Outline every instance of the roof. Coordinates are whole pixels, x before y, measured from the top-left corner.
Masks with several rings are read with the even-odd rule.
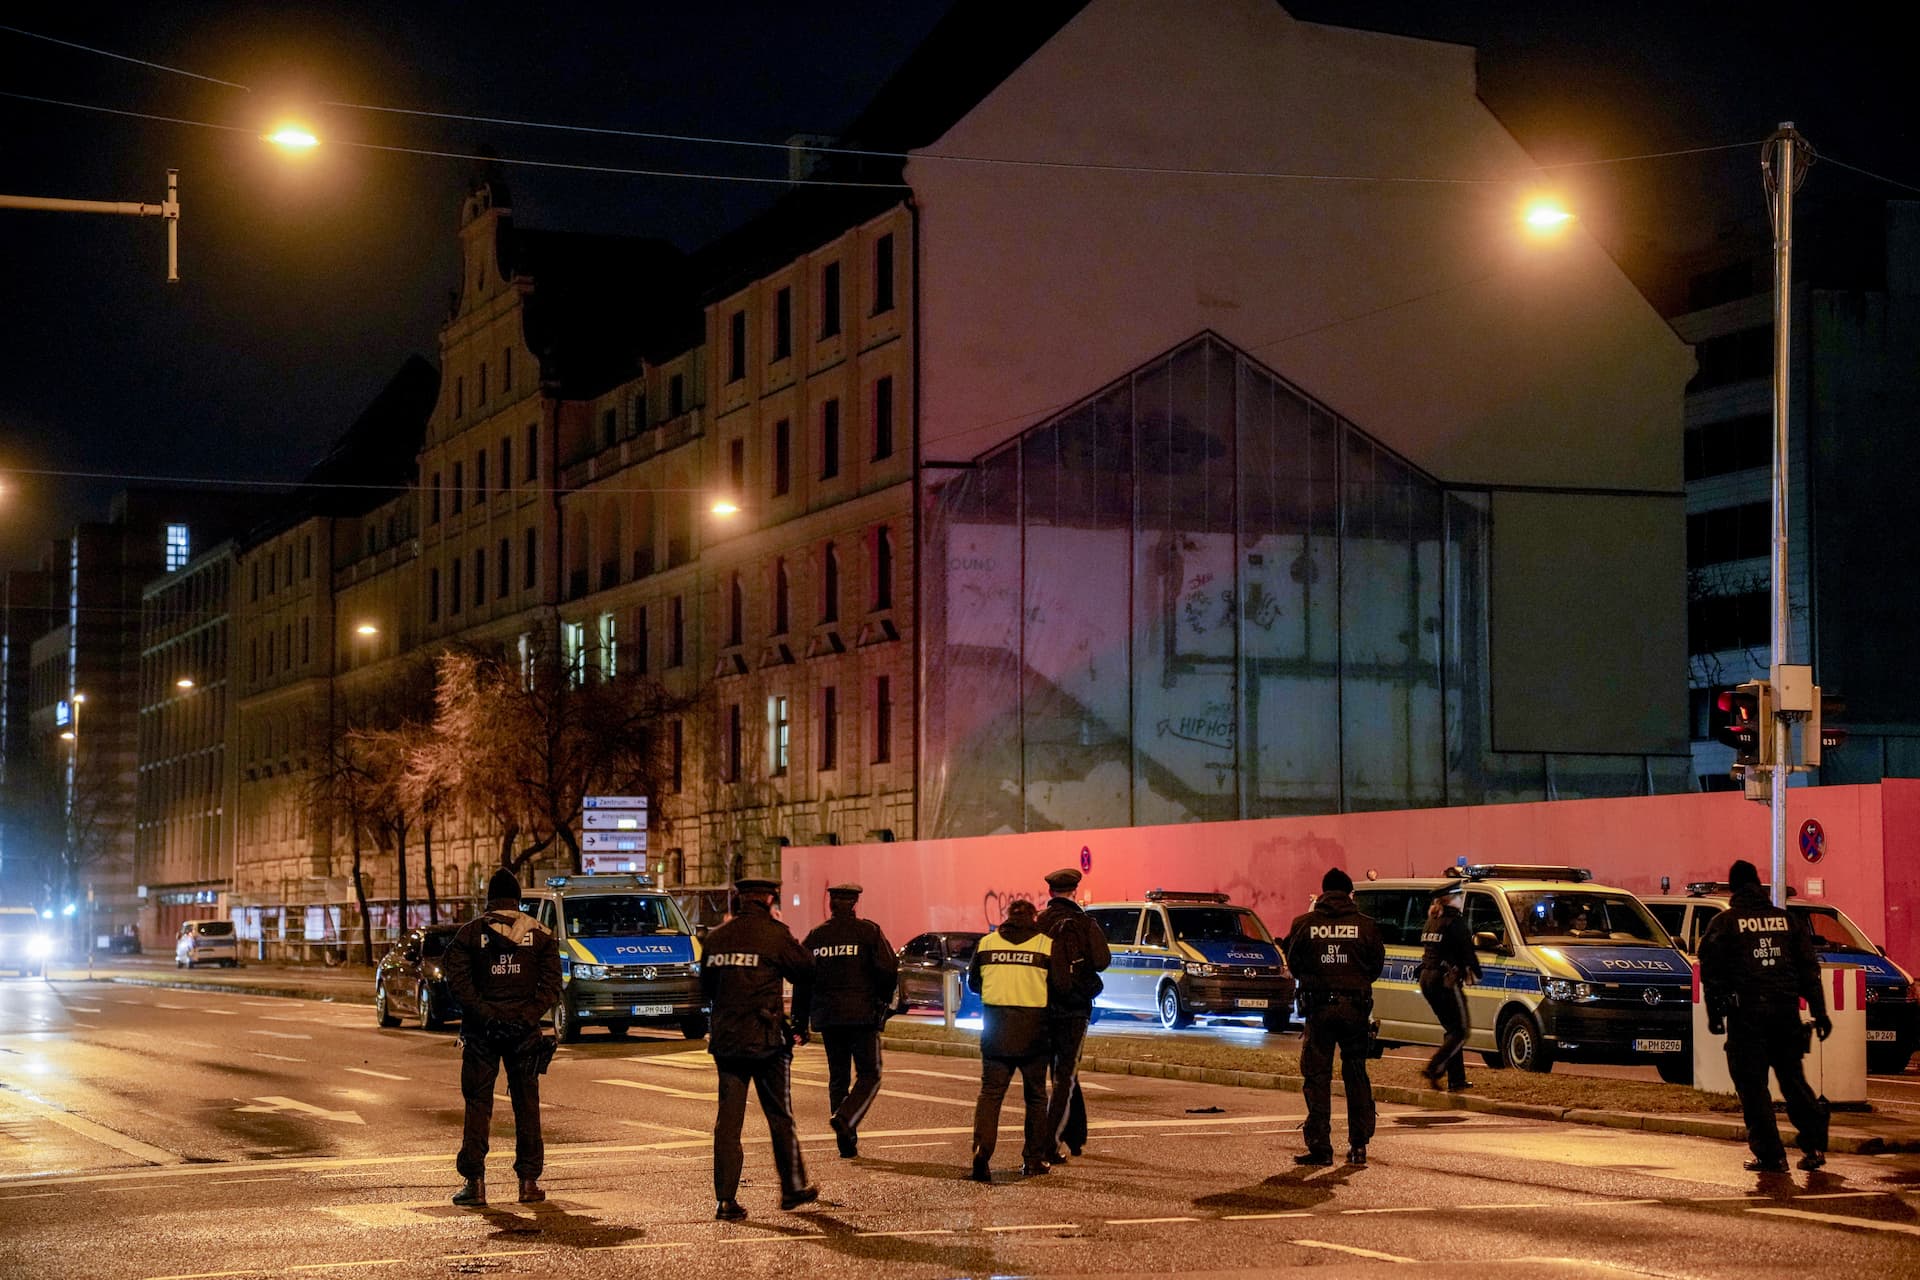
[[[438,394],[440,373],[417,354],[410,355],[324,458],[311,469],[293,495],[292,512],[265,528],[277,531],[312,515],[352,516],[364,514],[408,489],[417,474],[417,457]]]
[[[501,275],[507,278],[524,277],[532,282],[522,310],[524,339],[541,364],[541,380],[563,399],[591,399],[638,375],[642,359],[681,351],[700,340],[704,325],[691,286],[687,259],[676,247],[661,239],[520,228],[506,220],[497,245]]]

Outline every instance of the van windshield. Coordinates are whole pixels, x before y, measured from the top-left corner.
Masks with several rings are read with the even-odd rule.
[[[1524,938],[1530,942],[1545,942],[1557,945],[1647,945],[1665,948],[1671,945],[1667,933],[1638,900],[1626,894],[1587,890],[1557,890],[1508,894],[1508,900]]]
[[[1174,935],[1178,940],[1245,940],[1271,943],[1271,936],[1258,916],[1244,908],[1218,907],[1175,907],[1167,909]]]
[[[606,894],[565,899],[564,908],[568,936],[580,938],[634,936],[659,933],[680,934],[687,932],[684,922],[671,899],[661,895],[625,894]]]
[[[33,930],[39,923],[39,917],[30,912],[8,913],[0,913],[0,934],[24,934]]]
[[[229,921],[210,921],[197,923],[195,927],[198,934],[203,937],[228,937],[233,935],[235,926]]]

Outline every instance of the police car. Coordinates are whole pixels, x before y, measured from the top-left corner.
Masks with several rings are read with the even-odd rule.
[[[1084,911],[1105,933],[1113,959],[1103,975],[1104,988],[1095,1001],[1095,1014],[1118,1012],[1153,1015],[1168,1029],[1190,1026],[1197,1017],[1259,1018],[1269,1032],[1281,1032],[1288,1027],[1295,987],[1278,947],[1261,919],[1249,908],[1233,906],[1225,893],[1152,890],[1141,901],[1091,904]]]
[[[1920,1040],[1920,995],[1910,974],[1890,959],[1842,910],[1829,905],[1794,901],[1790,887],[1788,911],[1809,928],[1820,959],[1829,964],[1854,964],[1865,970],[1868,1069],[1881,1075],[1903,1073]],[[1647,897],[1646,904],[1684,950],[1694,954],[1710,920],[1728,907],[1731,887],[1724,882],[1693,882],[1685,895]]]
[[[708,1017],[700,981],[700,945],[671,896],[654,888],[645,875],[583,875],[550,877],[543,888],[525,894],[520,908],[554,933],[561,957],[563,989],[553,1015],[556,1036],[571,1042],[588,1026],[605,1026],[611,1034],[623,1034],[632,1025],[677,1026],[688,1040],[707,1035]]]
[[[1471,1024],[1468,1044],[1493,1065],[1548,1072],[1556,1058],[1653,1064],[1667,1082],[1691,1083],[1691,963],[1641,902],[1626,890],[1595,885],[1585,868],[1492,864],[1448,869],[1447,877],[1369,881],[1354,890],[1355,905],[1375,920],[1387,945],[1384,975],[1375,986],[1374,1009],[1385,1042],[1438,1045],[1443,1032],[1418,987],[1417,972],[1423,953],[1421,935],[1434,889],[1453,881],[1464,889],[1463,911],[1482,971],[1482,979],[1466,988]]]

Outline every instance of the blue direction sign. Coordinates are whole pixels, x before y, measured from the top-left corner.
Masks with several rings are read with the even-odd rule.
[[[586,830],[645,830],[648,826],[648,816],[646,811],[596,809],[584,811],[583,825]]]
[[[648,833],[643,830],[627,831],[587,831],[582,834],[581,845],[582,851],[597,852],[644,853],[648,850]]]
[[[643,812],[649,809],[649,802],[647,796],[588,796],[583,798],[583,809],[591,811],[601,809],[628,810],[638,810]]]

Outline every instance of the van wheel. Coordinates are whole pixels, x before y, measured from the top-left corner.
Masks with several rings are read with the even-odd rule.
[[[617,1037],[623,1037],[627,1035],[630,1024],[625,1021],[611,1021],[606,1024],[610,1036]]]
[[[1191,1026],[1193,1022],[1193,1015],[1186,1010],[1181,1000],[1177,986],[1170,983],[1162,987],[1158,1001],[1158,1013],[1160,1025],[1166,1029],[1181,1029]]]
[[[682,1020],[681,1025],[682,1034],[685,1039],[694,1040],[705,1038],[709,1031],[709,1020],[707,1015],[702,1014],[688,1017]]]
[[[1543,1073],[1552,1069],[1552,1053],[1545,1043],[1537,1024],[1528,1013],[1516,1012],[1507,1016],[1500,1025],[1498,1042],[1507,1065],[1515,1069]]]
[[[1912,1049],[1901,1047],[1890,1046],[1883,1048],[1870,1046],[1867,1052],[1868,1070],[1874,1074],[1900,1074],[1904,1073],[1912,1055]]]
[[[1499,1052],[1489,1051],[1481,1051],[1480,1056],[1487,1067],[1495,1069],[1503,1069],[1508,1065],[1505,1059]]]
[[[564,995],[554,1008],[553,1021],[556,1037],[561,1043],[573,1043],[579,1039],[580,1031],[577,1021]]]
[[[1656,1059],[1655,1065],[1661,1080],[1665,1083],[1690,1086],[1693,1082],[1693,1067],[1691,1055],[1684,1054],[1665,1054]]]

